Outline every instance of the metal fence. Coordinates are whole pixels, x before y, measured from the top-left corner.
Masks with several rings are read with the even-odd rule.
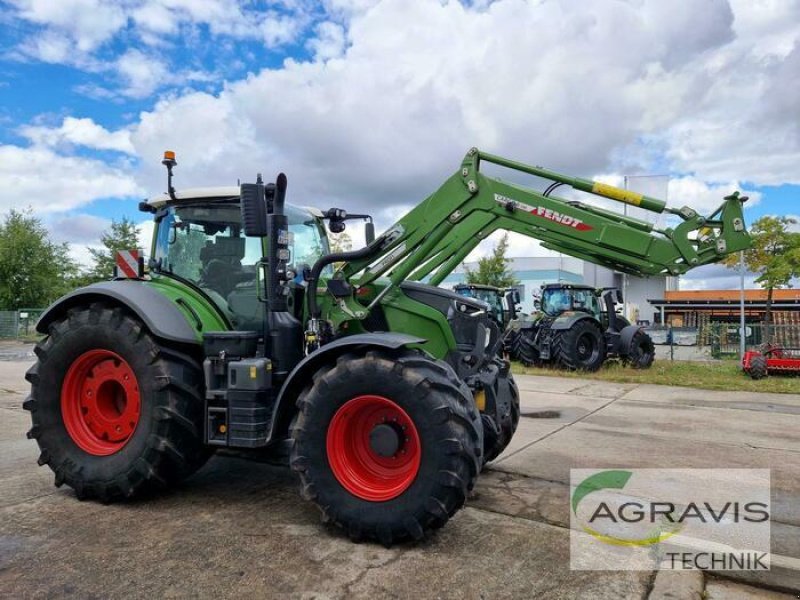
[[[706,347],[713,358],[721,358],[727,356],[738,356],[740,352],[741,333],[739,323],[729,323],[711,322],[695,327],[652,326],[645,328],[656,345]],[[771,332],[771,343],[791,348],[800,348],[800,324],[774,324],[770,326]],[[766,342],[766,329],[763,323],[754,323],[745,325],[745,349],[756,348]]]
[[[0,311],[0,339],[28,339],[37,337],[37,333],[34,326],[45,309],[40,308],[24,308],[16,311]]]

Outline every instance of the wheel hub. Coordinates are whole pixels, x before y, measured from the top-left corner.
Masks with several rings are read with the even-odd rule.
[[[338,481],[348,492],[361,499],[377,502],[390,500],[399,496],[414,482],[420,467],[422,451],[419,436],[414,422],[401,406],[388,398],[372,395],[360,395],[346,402],[337,410],[329,424],[326,441],[326,449],[331,470]]]
[[[396,455],[400,449],[403,439],[401,436],[402,431],[394,424],[380,423],[375,426],[370,433],[370,447],[375,454],[382,457],[390,457]]]
[[[64,378],[61,393],[61,407],[65,428],[72,439],[78,446],[89,454],[101,456],[112,454],[121,449],[131,437],[139,421],[141,408],[140,394],[137,379],[130,365],[117,354],[108,350],[96,349],[82,354],[70,366]]]

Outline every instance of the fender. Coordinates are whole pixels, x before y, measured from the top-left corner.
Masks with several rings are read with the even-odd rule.
[[[624,357],[628,355],[633,337],[642,327],[637,325],[627,325],[621,330],[619,340],[619,354]]]
[[[47,334],[49,325],[71,308],[78,305],[85,305],[92,302],[111,299],[114,304],[121,305],[132,311],[145,325],[153,335],[169,341],[190,344],[200,344],[201,340],[198,336],[198,332],[188,323],[186,318],[175,303],[151,287],[140,282],[131,280],[118,280],[94,284],[74,291],[64,296],[51,305],[42,315],[36,325],[36,330],[40,333]]]
[[[585,319],[589,319],[597,323],[597,319],[593,316],[585,312],[579,311],[568,311],[570,312],[565,312],[558,316],[552,323],[550,327],[553,330],[566,330],[572,328],[576,322]]]
[[[326,344],[307,356],[297,364],[287,377],[277,397],[269,440],[274,441],[281,439],[288,431],[291,419],[296,409],[295,402],[305,386],[312,382],[312,375],[324,364],[333,361],[339,356],[350,350],[370,348],[381,348],[395,350],[414,344],[422,344],[426,342],[424,338],[398,333],[368,333],[343,337]]]

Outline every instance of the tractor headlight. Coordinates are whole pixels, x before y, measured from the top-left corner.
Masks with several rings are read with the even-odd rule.
[[[484,326],[485,330],[485,340],[484,349],[488,348],[489,345],[491,340],[491,330],[488,326]]]

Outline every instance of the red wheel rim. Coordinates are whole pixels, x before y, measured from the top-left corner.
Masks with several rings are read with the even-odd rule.
[[[97,348],[84,353],[73,362],[66,373],[61,390],[61,407],[63,420],[67,431],[74,442],[87,453],[98,456],[110,455],[120,450],[130,439],[139,421],[141,408],[139,387],[135,374],[127,362],[114,352]]]
[[[421,459],[421,447],[417,430],[409,415],[396,403],[384,397],[372,395],[362,395],[347,401],[335,414],[328,428],[326,445],[329,463],[336,478],[343,487],[356,497],[373,502],[387,501],[399,496],[412,484],[419,470]],[[392,456],[382,456],[373,450],[370,439],[373,428],[382,424],[391,426],[399,434],[400,446]]]

